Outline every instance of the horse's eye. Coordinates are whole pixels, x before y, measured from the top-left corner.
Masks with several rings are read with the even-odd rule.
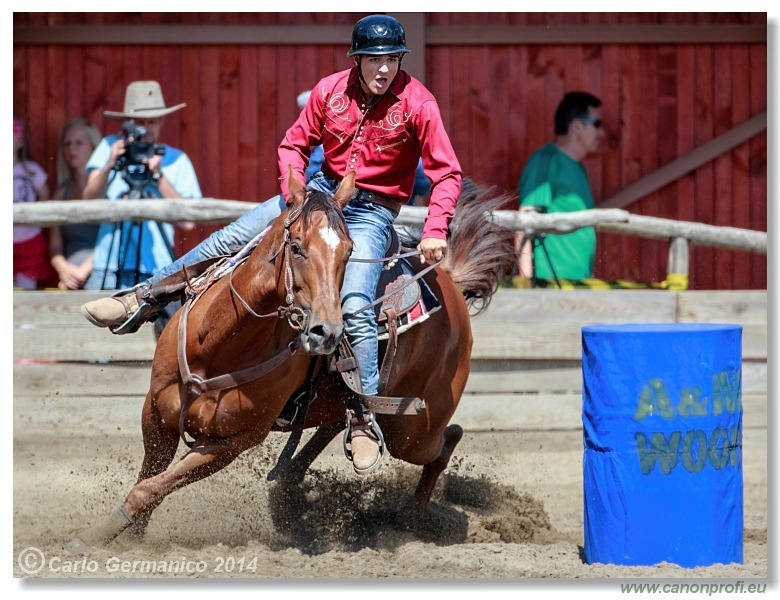
[[[293,255],[298,257],[302,257],[303,256],[303,252],[301,246],[298,242],[293,242],[291,245],[291,250]]]

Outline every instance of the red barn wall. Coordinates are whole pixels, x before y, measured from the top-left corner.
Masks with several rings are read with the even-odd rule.
[[[412,53],[403,64],[423,80],[438,99],[446,125],[466,176],[514,193],[523,164],[536,148],[552,139],[553,111],[564,92],[581,88],[602,98],[607,141],[602,153],[586,162],[597,203],[767,110],[767,13],[411,13],[395,15],[407,26]],[[160,80],[167,104],[186,102],[188,107],[166,118],[163,140],[186,151],[194,162],[205,197],[260,201],[278,193],[275,148],[298,113],[294,98],[322,76],[352,65],[346,55],[351,27],[365,13],[14,13],[14,109],[30,126],[32,156],[46,168],[54,182],[57,130],[69,117],[89,117],[105,134],[115,131],[120,123],[103,117],[103,111],[122,109],[126,84],[139,78]],[[767,138],[765,130],[624,208],[636,214],[767,231]],[[636,237],[599,233],[596,277],[651,283],[666,279],[668,244]],[[768,263],[764,255],[691,246],[690,289],[766,289]],[[214,228],[204,226],[180,240],[180,248],[189,248]]]

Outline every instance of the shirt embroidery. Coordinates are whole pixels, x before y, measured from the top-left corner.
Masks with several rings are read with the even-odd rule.
[[[385,118],[378,121],[373,127],[388,131],[393,131],[405,125],[409,120],[413,114],[413,110],[405,114],[400,106],[394,106],[388,112]]]
[[[332,94],[328,100],[328,106],[336,117],[346,121],[351,121],[348,111],[350,103],[350,100],[346,94],[342,92],[339,92]]]
[[[397,142],[390,144],[385,145],[377,144],[376,148],[380,152],[393,147],[401,144],[407,141],[408,140],[404,139]]]

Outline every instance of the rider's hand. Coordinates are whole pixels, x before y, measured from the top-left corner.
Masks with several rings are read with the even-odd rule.
[[[417,248],[422,253],[421,262],[426,263],[434,263],[442,259],[446,252],[447,244],[446,240],[428,237],[430,238],[423,238]]]

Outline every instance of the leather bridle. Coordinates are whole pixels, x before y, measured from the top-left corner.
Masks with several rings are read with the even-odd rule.
[[[233,285],[233,270],[229,276],[229,285],[231,292],[251,315],[258,318],[265,318],[275,316],[279,318],[287,318],[289,324],[293,329],[305,333],[308,329],[311,312],[293,304],[295,300],[294,291],[294,278],[291,263],[291,243],[290,228],[300,216],[309,197],[309,192],[299,208],[287,215],[284,221],[284,238],[278,250],[271,255],[269,262],[273,262],[279,254],[283,252],[283,273],[285,288],[285,305],[278,307],[276,311],[265,314],[257,314],[243,298]]]
[[[180,374],[183,384],[180,388],[181,410],[179,424],[180,436],[187,446],[192,444],[185,437],[186,416],[193,401],[207,392],[233,388],[253,381],[271,372],[295,354],[301,343],[300,336],[296,336],[284,349],[262,362],[238,371],[205,379],[190,370],[186,354],[187,317],[197,296],[187,298],[181,313],[178,332],[178,361]],[[276,311],[265,314],[259,314],[250,307],[233,285],[231,271],[229,279],[229,287],[231,292],[251,315],[258,318],[277,317],[286,318],[289,325],[297,331],[305,332],[308,327],[310,312],[295,305],[294,280],[291,262],[290,249],[291,243],[290,228],[300,216],[309,197],[308,192],[306,198],[296,210],[289,212],[284,221],[284,238],[278,250],[271,255],[269,262],[275,261],[279,254],[283,253],[283,273],[285,289],[285,304],[278,307]],[[247,257],[235,264],[236,269]]]

